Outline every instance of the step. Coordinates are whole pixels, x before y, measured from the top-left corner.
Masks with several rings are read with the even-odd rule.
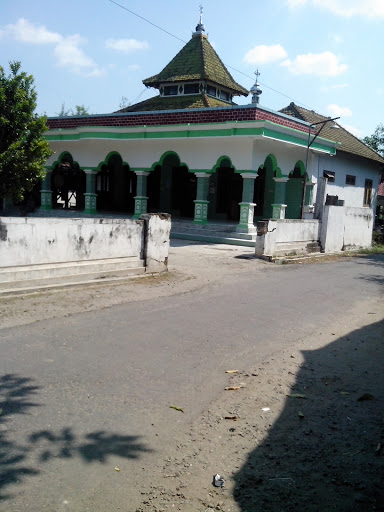
[[[49,288],[74,285],[79,284],[86,284],[125,279],[135,276],[141,275],[145,273],[145,266],[140,267],[136,267],[114,270],[82,273],[62,275],[49,277],[20,280],[15,280],[11,282],[6,282],[0,283],[0,296],[12,292],[20,292],[20,290],[34,290],[44,288]]]
[[[105,259],[51,263],[52,264],[45,264],[27,265],[11,267],[4,267],[0,268],[0,285],[5,282],[21,281],[35,279],[44,279],[52,277],[57,277],[71,275],[124,270],[128,268],[140,268],[144,266],[144,261],[135,256],[133,257],[111,258]]]
[[[230,233],[234,232],[236,228],[236,224],[225,224],[215,223],[199,224],[195,224],[191,222],[186,222],[176,221],[172,220],[171,227],[171,231],[180,232],[193,232],[197,231],[208,232],[217,232]]]
[[[299,242],[290,242],[276,243],[274,253],[276,255],[286,255],[293,254],[291,255],[299,254],[320,253],[321,248],[318,242],[309,242],[307,241],[303,242]]]
[[[242,246],[255,248],[255,242],[251,240],[246,240],[233,237],[219,236],[211,234],[191,233],[171,233],[171,238],[175,239],[179,239],[195,241],[199,241],[207,243],[224,244]]]

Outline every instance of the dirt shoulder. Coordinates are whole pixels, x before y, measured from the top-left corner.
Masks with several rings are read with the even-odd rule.
[[[191,292],[200,288],[217,284],[225,276],[249,271],[251,266],[253,271],[259,271],[271,264],[252,258],[254,251],[250,248],[225,245],[202,244],[174,240],[171,245],[169,256],[169,272],[163,274],[133,278],[128,280],[67,287],[51,290],[38,291],[21,295],[8,296],[0,297],[0,328],[12,327],[46,319],[62,317],[130,302],[146,300],[178,294]]]
[[[205,413],[193,423],[189,432],[181,432],[156,478],[142,489],[143,501],[137,512],[179,510],[186,512],[199,511],[263,512],[304,511],[368,512],[384,510],[384,496],[381,479],[384,467],[384,427],[382,414],[384,399],[382,371],[383,365],[384,316],[382,303],[367,302],[337,323],[313,334],[310,339],[302,339],[259,365],[233,369],[228,361],[228,370],[239,370],[234,374],[229,374],[228,386],[235,388],[223,392]],[[212,486],[212,478],[217,472],[226,480],[223,489]]]

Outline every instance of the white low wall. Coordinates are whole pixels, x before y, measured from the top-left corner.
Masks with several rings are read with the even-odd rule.
[[[336,206],[326,205],[324,208],[320,240],[322,248],[325,252],[337,252],[345,250],[360,248],[367,248],[371,246],[373,225],[374,219],[372,209],[368,208],[360,208]]]
[[[273,257],[274,255],[293,254],[313,252],[313,246],[316,246],[319,238],[319,234],[320,224],[318,220],[301,220],[280,219],[274,220],[261,221],[257,223],[257,235],[255,249],[255,255],[260,256]]]
[[[45,218],[33,217],[26,218],[0,217],[0,286],[0,293],[2,288],[42,287],[59,283],[85,281],[137,274],[147,272],[161,272],[167,270],[171,221],[170,214],[145,214],[139,219],[85,218],[68,219],[49,217]]]
[[[322,221],[316,220],[291,220],[287,219],[258,221],[257,226],[257,235],[255,249],[255,254],[260,257],[272,257],[278,255],[296,254],[321,250],[326,253],[340,252],[345,250],[371,247],[374,218],[371,208],[360,208],[326,205],[323,210]]]
[[[143,247],[144,225],[144,220],[118,219],[68,219],[28,217],[24,218],[0,217],[0,267],[68,262],[136,256],[140,256]]]
[[[358,208],[346,207],[345,210],[344,236],[343,249],[346,250],[358,247],[366,248],[371,246],[372,240],[372,235],[374,220],[373,210],[369,208]]]
[[[313,242],[318,240],[319,236],[319,220],[300,220],[282,219],[277,222],[276,227],[275,243],[308,242]]]

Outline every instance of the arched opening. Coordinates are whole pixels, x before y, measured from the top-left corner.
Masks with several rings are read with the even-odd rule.
[[[121,156],[117,153],[113,153],[107,157],[106,162],[102,164],[96,178],[96,182],[97,204],[98,210],[122,212],[129,212],[133,213],[134,209],[134,197],[136,193],[136,188],[137,178],[135,174],[130,171],[129,165],[123,162]]]
[[[79,167],[78,163],[74,162],[71,153],[65,153],[60,156],[59,160],[52,172],[51,182],[52,194],[52,207],[58,209],[73,209],[80,210],[84,209],[84,194],[86,190],[86,179],[85,174]]]
[[[262,214],[263,218],[268,219],[272,217],[272,204],[274,203],[275,191],[275,183],[273,178],[277,176],[277,163],[275,158],[273,155],[269,155],[266,159],[263,168],[264,192],[263,205],[263,209]]]
[[[180,159],[176,153],[169,153],[162,158],[161,163],[157,164],[148,177],[147,187],[148,201],[148,211],[161,211],[168,212],[178,217],[193,218],[194,214],[194,201],[196,198],[197,181],[195,175],[189,172],[186,165],[181,164]]]
[[[297,163],[293,171],[289,175],[289,179],[287,183],[286,190],[286,201],[287,205],[285,214],[285,218],[290,219],[300,219],[302,214],[302,210],[304,189],[305,183],[307,176],[303,166]]]
[[[239,220],[240,212],[239,204],[242,199],[242,178],[240,174],[235,173],[235,169],[232,167],[229,159],[224,158],[217,169],[216,213],[216,217],[222,218],[226,220]]]

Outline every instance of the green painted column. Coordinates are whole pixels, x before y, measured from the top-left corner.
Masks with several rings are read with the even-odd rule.
[[[86,191],[84,195],[85,202],[84,213],[93,214],[97,212],[97,204],[96,181],[96,172],[91,170],[85,170],[86,178]]]
[[[150,172],[144,171],[134,171],[137,177],[137,181],[136,196],[134,197],[135,201],[134,214],[134,218],[140,218],[141,214],[147,213],[147,204],[148,200],[147,193],[147,178]]]
[[[196,200],[194,200],[195,207],[194,210],[194,223],[199,224],[207,224],[208,208],[209,202],[207,199],[209,186],[209,182],[210,174],[203,172],[195,172],[195,176],[197,177],[197,191]]]
[[[272,203],[272,219],[285,219],[285,210],[288,204],[285,204],[286,198],[286,185],[288,181],[289,177],[284,177],[280,178],[273,178],[275,182],[275,188],[274,203]]]
[[[254,194],[254,183],[258,173],[254,173],[242,173],[241,175],[243,179],[242,202],[239,203],[240,207],[240,216],[239,223],[236,228],[236,232],[239,233],[252,234],[256,233],[256,228],[254,224],[254,208],[256,204],[253,202]]]
[[[41,198],[41,205],[40,209],[45,210],[51,210],[52,208],[52,198],[51,181],[52,169],[46,169],[46,173],[44,178],[42,181],[42,189],[40,190]]]

